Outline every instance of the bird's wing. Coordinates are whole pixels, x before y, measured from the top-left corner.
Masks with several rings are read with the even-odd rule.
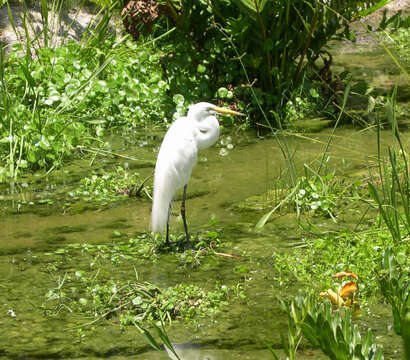
[[[152,228],[154,232],[160,232],[164,229],[167,220],[170,203],[177,190],[185,185],[189,180],[193,166],[197,163],[197,147],[188,123],[185,118],[180,118],[172,124],[165,136],[158,155],[155,171],[154,182],[154,191],[152,215]]]
[[[197,156],[198,150],[190,128],[186,118],[183,117],[174,122],[164,138],[158,157],[156,171],[167,173],[168,181],[175,182],[174,186],[178,189],[185,185],[189,180],[191,172],[197,161]]]

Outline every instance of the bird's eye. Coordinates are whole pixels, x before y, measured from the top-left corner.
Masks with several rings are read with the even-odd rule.
[[[202,134],[206,134],[208,130],[206,129],[199,129],[199,130]]]

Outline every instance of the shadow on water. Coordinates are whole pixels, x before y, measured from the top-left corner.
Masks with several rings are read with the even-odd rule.
[[[47,291],[58,288],[63,278],[55,276],[54,267],[58,266],[61,275],[91,266],[86,258],[58,255],[53,251],[71,243],[107,244],[129,238],[148,229],[151,201],[131,197],[119,202],[103,206],[85,207],[77,213],[64,210],[64,195],[74,188],[80,179],[94,170],[108,169],[118,164],[139,170],[143,179],[154,171],[148,164],[155,159],[160,137],[136,134],[132,141],[123,136],[114,136],[110,139],[114,152],[126,153],[146,165],[139,167],[130,160],[98,157],[92,166],[83,160],[74,162],[61,171],[39,181],[19,185],[22,191],[14,194],[4,191],[1,199],[2,213],[0,220],[0,325],[5,331],[0,339],[0,357],[13,359],[28,358],[109,358],[167,359],[167,354],[153,352],[136,328],[131,326],[122,328],[113,319],[81,328],[82,324],[94,321],[68,309],[63,309],[51,317],[45,298]],[[187,205],[190,228],[193,234],[208,230],[220,232],[223,251],[238,255],[234,258],[212,257],[203,259],[199,267],[183,266],[173,255],[163,255],[157,263],[138,258],[104,269],[105,276],[121,280],[134,278],[137,270],[141,279],[165,286],[175,285],[181,282],[198,284],[203,288],[213,288],[216,283],[232,286],[241,282],[246,284],[247,302],[234,301],[213,316],[203,317],[190,322],[174,321],[170,333],[172,341],[181,343],[182,359],[256,359],[271,358],[265,344],[272,343],[274,348],[281,349],[280,332],[286,328],[286,318],[278,307],[277,295],[290,296],[292,290],[284,291],[273,279],[273,253],[287,251],[285,246],[301,239],[301,233],[293,217],[278,216],[261,231],[256,231],[254,226],[263,212],[234,211],[232,205],[244,199],[271,189],[277,176],[285,170],[280,151],[272,138],[256,139],[252,133],[238,136],[223,135],[218,145],[201,153],[198,166],[194,170],[188,189],[191,195]],[[346,127],[337,131],[331,150],[329,166],[345,176],[354,178],[366,176],[368,166],[373,163],[376,152],[376,138],[371,131],[356,132]],[[310,139],[289,137],[289,142],[297,155],[295,159],[298,167],[319,160],[328,136],[328,132],[310,135]],[[376,336],[380,336],[386,352],[393,355],[401,340],[386,329],[386,324],[391,322],[390,309],[380,307],[376,310],[385,317],[373,326]],[[341,215],[338,227],[354,228],[359,218],[350,215]],[[324,358],[318,351],[304,346],[300,352],[300,358]],[[78,288],[67,288],[64,297],[77,296]],[[332,228],[336,226],[328,220],[319,219],[319,226]],[[183,231],[181,221],[174,220],[171,225],[175,231]],[[36,202],[36,199],[50,199],[55,201]]]

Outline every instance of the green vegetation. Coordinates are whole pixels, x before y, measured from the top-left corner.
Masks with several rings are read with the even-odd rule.
[[[68,214],[76,214],[95,209],[101,210],[120,205],[124,201],[136,199],[141,200],[149,200],[151,197],[151,186],[147,184],[149,178],[142,179],[138,172],[130,170],[123,166],[117,166],[112,171],[94,168],[88,176],[77,174],[73,175],[73,178],[69,178],[71,171],[67,170],[62,170],[58,175],[56,171],[52,177],[48,178],[52,185],[44,187],[38,184],[30,184],[26,182],[22,183],[21,190],[27,190],[35,192],[36,196],[22,197],[18,196],[7,198],[0,198],[0,212],[19,214],[28,213],[41,213],[39,206],[44,206],[44,215],[49,214],[53,208]],[[13,202],[16,206],[12,206]]]
[[[295,359],[296,351],[300,343],[302,335],[313,345],[322,349],[325,354],[334,359],[350,359],[354,357],[360,359],[384,359],[381,347],[375,346],[371,328],[367,332],[366,337],[362,338],[357,325],[352,323],[352,314],[350,309],[332,310],[330,302],[319,304],[315,294],[299,292],[293,300],[287,304],[282,301],[281,306],[288,316],[288,342],[282,338],[284,348],[289,359]],[[409,324],[407,317],[410,311],[410,291],[409,287],[410,275],[406,254],[396,252],[398,256],[394,255],[391,247],[387,247],[381,256],[380,264],[377,270],[380,289],[386,300],[391,304],[394,318],[394,328],[397,335],[402,335],[405,349],[408,354],[409,347],[408,328]],[[278,359],[274,351],[272,350],[274,357]],[[396,259],[400,259],[400,264]]]
[[[78,145],[86,146],[93,142],[100,143],[105,130],[121,126],[134,127],[162,121],[167,118],[167,110],[173,109],[172,103],[163,103],[166,87],[158,70],[159,55],[155,55],[146,50],[138,50],[131,43],[128,58],[118,56],[123,51],[121,45],[108,41],[105,50],[83,47],[73,41],[63,47],[52,49],[46,48],[38,50],[38,61],[27,61],[19,57],[18,46],[11,54],[0,73],[2,80],[3,105],[0,109],[4,120],[0,128],[2,140],[0,150],[5,165],[0,169],[1,180],[16,177],[20,168],[31,170],[57,168],[62,164],[63,160],[74,153]]]
[[[387,160],[381,156],[380,139],[378,154],[379,175],[381,182],[380,190],[379,192],[373,184],[369,184],[369,193],[378,205],[379,211],[393,238],[396,244],[400,244],[404,235],[409,233],[410,229],[410,185],[408,157],[404,148],[398,128],[395,109],[396,99],[396,89],[388,104],[388,119],[392,125],[393,133],[393,141],[397,141],[397,146],[388,148],[389,156]]]
[[[122,167],[118,166],[113,172],[104,172],[102,175],[94,174],[88,177],[81,179],[80,184],[77,188],[73,189],[69,194],[73,201],[80,200],[88,202],[96,202],[102,205],[119,200],[121,197],[128,196],[133,196],[150,198],[149,191],[140,178],[139,174],[135,172],[130,172]]]
[[[110,129],[121,127],[133,128],[166,123],[185,112],[188,105],[201,99],[213,99],[243,108],[254,123],[262,112],[269,124],[291,123],[309,115],[333,116],[335,110],[330,105],[337,96],[331,91],[329,96],[320,96],[318,89],[324,81],[331,87],[330,79],[321,79],[321,71],[315,62],[325,54],[324,47],[333,37],[354,39],[348,23],[377,9],[384,1],[338,2],[325,3],[313,1],[284,2],[248,1],[200,3],[192,5],[190,1],[182,1],[178,5],[165,2],[168,9],[155,22],[152,34],[133,42],[126,37],[118,38],[111,32],[108,25],[113,13],[108,8],[119,6],[120,2],[106,1],[99,20],[93,20],[93,31],[86,32],[80,43],[63,41],[62,45],[50,47],[52,36],[48,29],[51,16],[60,16],[62,4],[55,0],[50,6],[41,1],[42,21],[45,29],[41,36],[30,38],[31,25],[28,17],[23,23],[26,41],[13,46],[10,55],[6,55],[3,48],[0,65],[0,115],[3,120],[0,129],[0,181],[17,178],[21,172],[59,168],[63,161],[77,152],[77,147],[100,143],[105,132]],[[167,20],[168,14],[177,26],[170,29]],[[15,27],[15,20],[9,11],[11,24]]]
[[[121,324],[122,330],[137,327],[157,350],[161,347],[147,329],[153,328],[168,348],[172,348],[163,323],[198,323],[200,319],[217,319],[232,303],[255,297],[258,302],[261,292],[273,294],[264,307],[270,306],[277,293],[288,321],[287,339],[281,342],[288,359],[295,359],[299,347],[307,342],[333,359],[383,359],[382,351],[372,333],[359,331],[356,316],[360,311],[372,317],[369,307],[376,301],[390,303],[393,315],[392,325],[395,333],[403,338],[405,350],[410,354],[409,285],[410,182],[407,149],[399,130],[399,120],[406,117],[406,104],[397,105],[399,84],[390,96],[366,86],[358,91],[351,76],[331,73],[332,57],[327,49],[330,39],[355,39],[350,23],[371,13],[387,1],[264,1],[256,0],[159,2],[162,7],[155,21],[138,25],[132,36],[109,30],[123,3],[109,0],[93,1],[104,7],[79,41],[52,42],[49,19],[60,16],[63,1],[41,1],[43,30],[32,36],[29,17],[21,16],[26,41],[0,48],[0,182],[17,184],[23,196],[15,196],[15,187],[0,198],[9,216],[31,212],[36,215],[63,214],[69,216],[90,211],[104,211],[138,197],[142,217],[148,218],[151,183],[150,173],[157,146],[155,129],[167,127],[172,120],[186,113],[188,106],[202,99],[244,111],[249,117],[234,130],[254,126],[271,130],[286,161],[278,182],[268,184],[275,189],[230,209],[242,211],[241,223],[231,231],[224,218],[220,229],[213,223],[193,236],[196,250],[184,251],[178,245],[164,246],[162,236],[133,232],[133,226],[120,219],[97,225],[110,233],[97,244],[90,244],[85,237],[64,247],[58,242],[70,240],[60,234],[82,233],[87,226],[53,224],[53,228],[21,234],[29,239],[21,258],[10,249],[9,267],[17,266],[21,272],[40,263],[41,271],[51,279],[39,281],[41,303],[32,307],[50,317],[77,316],[80,332],[100,326]],[[333,169],[330,148],[339,123],[352,122],[377,127],[378,149],[376,171],[367,163],[366,181]],[[307,164],[296,164],[289,133],[312,116],[334,126],[319,158]],[[409,59],[408,20],[400,15],[388,19],[385,15],[379,28],[380,41],[406,77],[406,63]],[[111,162],[97,163],[102,157],[127,157],[113,151],[110,134],[121,131],[123,138],[132,139],[136,131],[147,131],[150,160],[133,159],[135,167]],[[338,293],[344,285],[334,274],[353,271],[358,289],[343,305],[319,298],[319,292],[329,289]],[[54,183],[50,173],[73,159],[83,160],[85,170],[69,179]],[[291,231],[272,230],[276,216],[288,217],[295,226]],[[360,106],[368,108],[363,120],[349,112],[357,96],[362,97]],[[382,129],[388,127],[393,132],[390,147],[382,148]],[[263,210],[256,229],[246,213]],[[243,232],[253,241],[249,248],[240,248]],[[46,256],[31,253],[38,243],[44,244]],[[355,224],[347,228],[343,219],[347,208]],[[20,297],[13,294],[3,303],[8,305]],[[293,244],[273,243],[276,236]],[[176,243],[180,237],[171,233],[170,241]],[[11,293],[12,285],[0,284]],[[13,308],[6,313],[14,320]],[[36,171],[41,177],[27,176]],[[198,191],[199,197],[210,193]]]
[[[359,278],[360,290],[357,294],[362,300],[366,301],[378,296],[379,292],[375,270],[375,266],[380,258],[382,249],[391,243],[391,238],[386,230],[382,231],[378,227],[369,231],[357,232],[346,232],[328,236],[309,239],[306,244],[289,252],[273,254],[274,279],[285,287],[304,288],[309,284],[319,292],[329,288],[334,289],[341,284],[331,276],[339,272],[349,270],[355,272]],[[402,245],[396,249],[400,254],[400,263],[406,262],[406,246]]]
[[[381,256],[378,272],[378,279],[381,291],[386,300],[392,307],[394,322],[394,329],[397,334],[402,336],[407,349],[409,345],[408,342],[409,340],[407,336],[409,331],[408,326],[410,325],[405,321],[406,317],[410,311],[410,289],[409,285],[410,277],[410,267],[407,261],[406,254],[398,253],[397,250],[393,251],[392,247],[387,247]]]
[[[48,290],[45,296],[44,310],[50,315],[57,315],[63,311],[76,312],[95,319],[92,323],[114,318],[118,320],[121,325],[135,325],[142,326],[155,320],[170,321],[174,319],[194,319],[201,316],[210,316],[218,312],[220,308],[227,305],[229,300],[245,297],[240,283],[230,287],[223,285],[216,284],[213,289],[205,290],[196,285],[182,283],[164,288],[158,286],[152,283],[140,281],[135,268],[135,280],[124,282],[120,275],[115,277],[113,270],[117,268],[124,263],[131,264],[137,259],[141,262],[148,261],[158,263],[162,254],[167,254],[153,247],[152,238],[147,234],[141,234],[125,242],[118,240],[106,245],[78,244],[71,244],[64,248],[60,248],[46,255],[51,257],[60,256],[61,260],[57,259],[47,264],[47,270],[56,281],[58,285]],[[197,244],[197,252],[187,251],[177,262],[184,268],[188,264],[196,266],[200,265],[199,261],[211,257],[214,253],[214,248],[218,246],[215,233],[199,237]],[[72,272],[65,272],[65,267],[80,257],[85,261]],[[207,249],[205,238],[212,239],[213,247]],[[193,264],[193,260],[186,260],[190,253],[197,262]],[[83,324],[84,328],[91,324]],[[116,238],[120,237],[119,233]]]
[[[334,359],[347,360],[352,358],[366,360],[379,360],[384,359],[382,349],[374,344],[374,339],[370,328],[364,337],[361,336],[358,325],[352,323],[352,315],[349,309],[343,311],[337,310],[335,312],[329,302],[319,304],[316,296],[310,293],[299,292],[293,301],[288,305],[282,303],[283,309],[287,312],[289,325],[288,336],[289,343],[284,342],[285,351],[289,359],[295,359],[298,346],[302,335],[313,345],[320,348],[329,358]],[[273,351],[274,359],[279,359]]]
[[[199,85],[211,94],[219,88],[230,89],[234,98],[243,100],[245,104],[251,104],[246,111],[255,120],[262,110],[267,124],[279,126],[284,120],[287,113],[284,109],[302,97],[316,99],[317,105],[324,112],[328,104],[337,97],[333,88],[338,86],[333,78],[327,79],[329,63],[322,68],[317,67],[316,60],[327,57],[325,47],[330,40],[336,38],[354,40],[355,36],[348,26],[351,22],[371,13],[386,3],[385,1],[289,1],[241,0],[231,1],[193,2],[189,0],[177,2],[159,1],[165,10],[155,11],[143,8],[137,4],[127,10],[133,12],[130,21],[137,27],[142,18],[144,23],[161,28],[166,20],[172,21],[176,26],[181,40],[189,40],[191,49],[197,54],[197,69],[206,80]],[[315,89],[325,83],[330,91],[330,98],[319,99],[319,95]],[[94,1],[106,6],[119,6],[117,1]],[[130,31],[133,35],[139,37],[141,27],[136,31]],[[177,62],[179,58],[177,51],[173,56]],[[172,59],[165,64],[172,65]]]
[[[387,229],[381,232],[380,227],[370,232],[357,232],[349,234],[345,237],[339,237],[323,239],[317,238],[301,251],[297,249],[290,255],[278,255],[275,263],[280,275],[277,280],[288,279],[303,280],[310,284],[320,283],[322,287],[335,288],[336,284],[329,279],[334,273],[349,270],[357,274],[360,287],[359,298],[365,293],[365,298],[378,295],[380,291],[392,308],[395,333],[403,337],[405,351],[408,353],[409,342],[407,317],[410,310],[410,295],[409,286],[410,280],[408,235],[409,199],[409,179],[408,160],[397,125],[395,107],[395,91],[387,104],[388,117],[392,125],[394,145],[388,148],[389,157],[387,161],[381,154],[380,127],[378,133],[378,150],[379,181],[369,184],[369,193],[378,209],[381,220],[382,218]],[[343,321],[338,313],[332,313],[329,303],[314,306],[315,315],[306,314],[306,304],[311,302],[296,298],[286,310],[290,319],[288,332],[289,346],[285,347],[289,356],[293,350],[293,357],[299,343],[301,331],[313,346],[319,346],[330,358],[347,359],[354,355],[364,359],[382,358],[381,350],[371,350],[373,340],[369,331],[362,348],[358,344],[360,337],[357,327],[351,327],[349,310],[345,310],[345,317]],[[397,147],[400,151],[400,159],[396,158]],[[302,310],[296,311],[303,303]]]
[[[88,317],[97,318],[95,322],[113,318],[117,319],[122,326],[145,323],[154,320],[193,319],[200,316],[209,316],[218,311],[220,307],[227,305],[227,301],[232,290],[224,286],[220,286],[210,291],[205,291],[197,286],[182,283],[175,286],[162,289],[152,283],[136,281],[129,281],[125,283],[123,281],[105,280],[101,283],[97,281],[95,274],[89,275],[82,271],[76,271],[74,276],[66,275],[60,283],[54,288],[49,290],[45,296],[44,310],[50,315],[55,315],[64,310],[79,312]],[[84,284],[85,289],[80,286]],[[84,324],[85,327],[91,324]]]
[[[154,243],[150,234],[144,233],[138,234],[126,241],[117,241],[124,236],[120,231],[115,229],[120,227],[121,223],[115,223],[107,226],[114,229],[113,237],[118,240],[113,243],[108,245],[103,244],[99,245],[87,244],[70,244],[66,247],[55,250],[55,253],[70,258],[80,255],[82,256],[87,255],[91,257],[90,262],[92,264],[99,260],[106,261],[115,264],[119,264],[125,261],[130,261],[136,258],[147,260],[157,263],[161,255],[178,249],[178,245],[176,248],[164,248],[159,241]],[[213,255],[220,245],[220,235],[216,232],[210,231],[195,235],[195,246],[197,251],[187,251],[175,254],[177,260],[179,265],[185,267],[195,267],[200,265],[200,260]],[[170,238],[171,243],[175,242],[177,238],[173,233]]]

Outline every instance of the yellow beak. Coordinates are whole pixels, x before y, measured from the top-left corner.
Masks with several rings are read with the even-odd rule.
[[[232,110],[230,109],[219,107],[218,106],[214,106],[211,110],[215,111],[221,114],[235,115],[240,116],[246,116],[246,115]]]

